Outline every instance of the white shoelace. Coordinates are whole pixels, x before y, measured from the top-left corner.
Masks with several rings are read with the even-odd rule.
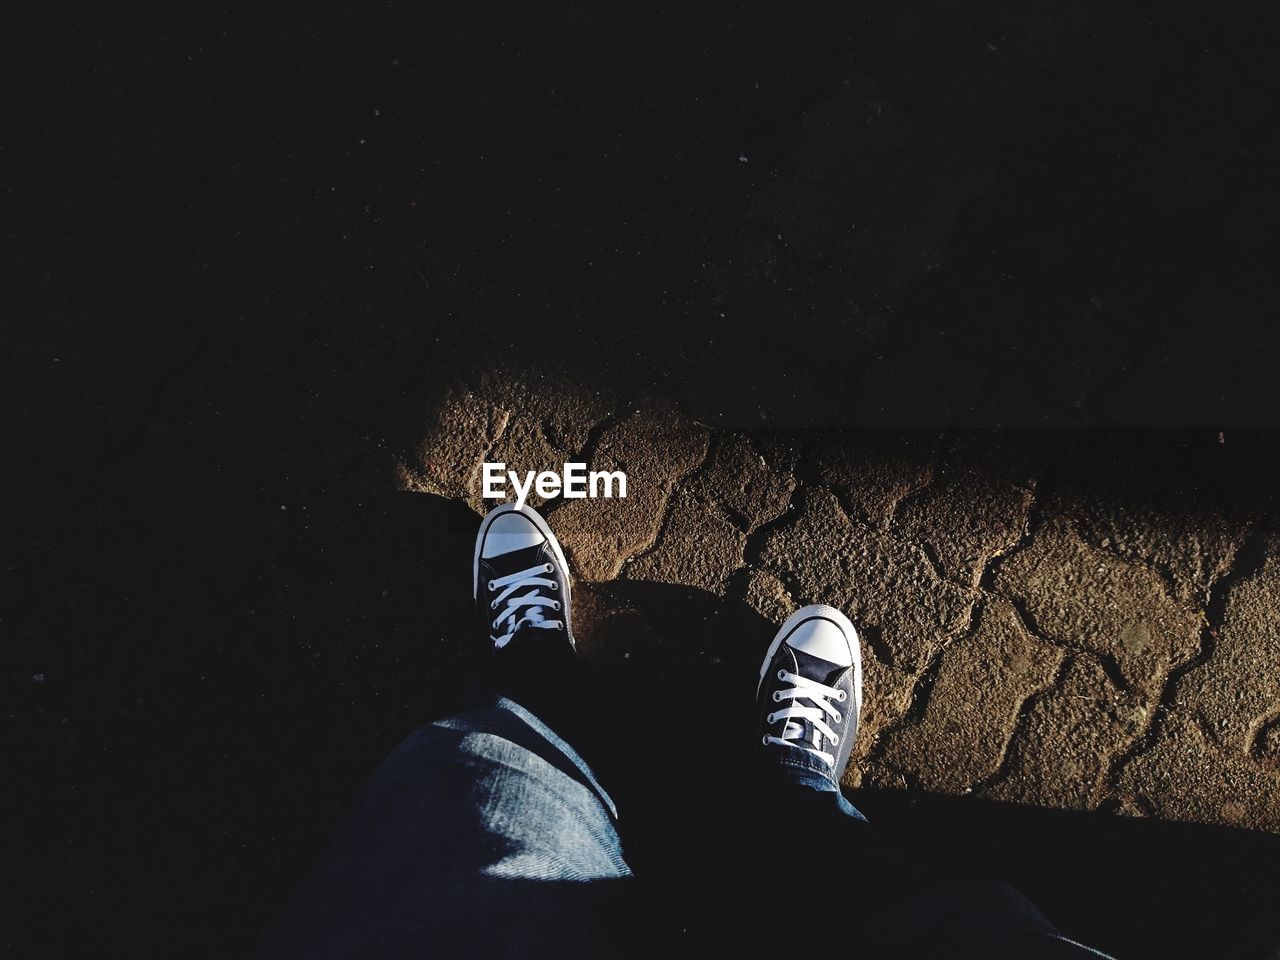
[[[766,722],[772,724],[782,720],[802,719],[810,721],[813,730],[812,741],[804,741],[802,724],[786,722],[781,737],[765,735],[762,742],[802,750],[816,756],[830,766],[836,764],[834,755],[821,749],[827,740],[834,744],[839,738],[825,720],[828,715],[836,723],[842,722],[842,715],[829,701],[844,702],[847,698],[845,691],[825,685],[783,669],[778,671],[778,680],[794,685],[789,689],[779,689],[773,693],[775,703],[789,699],[793,701],[791,705],[767,715]],[[802,697],[808,699],[815,706],[802,706],[795,702]]]
[[[543,608],[560,611],[561,601],[539,593],[544,588],[555,591],[560,587],[555,580],[537,575],[553,571],[551,563],[546,563],[487,582],[489,590],[502,590],[490,605],[490,611],[504,609],[491,624],[495,646],[500,649],[508,644],[518,629],[523,626],[551,629],[563,627],[563,621],[547,619]],[[520,591],[532,587],[530,592],[520,596],[515,595]]]

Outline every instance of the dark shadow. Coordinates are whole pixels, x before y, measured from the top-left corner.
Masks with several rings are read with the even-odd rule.
[[[848,795],[906,858],[948,876],[1007,881],[1027,894],[1069,936],[1124,958],[1194,956],[1271,959],[1280,942],[1280,837],[1226,827],[1131,818],[1102,812],[1070,812],[905,791],[857,791]],[[705,956],[735,941],[749,954],[750,933],[722,929],[717,919],[735,912],[717,901],[729,885],[719,869],[730,859],[717,845],[735,800],[735,773],[745,764],[758,657],[776,627],[741,603],[727,603],[701,590],[647,582],[616,582],[595,589],[595,604],[618,611],[604,640],[607,650],[591,651],[627,698],[620,707],[623,767],[616,779],[625,842],[638,871],[655,880],[673,940]],[[846,930],[850,950],[856,945],[857,916],[849,915]],[[783,859],[785,839],[761,841]],[[779,867],[785,877],[803,868]]]
[[[439,384],[494,362],[677,395],[689,415],[737,426],[1186,423],[1212,483],[1191,475],[1194,505],[1236,495],[1260,506],[1274,487],[1274,436],[1240,442],[1230,425],[1277,423],[1272,217],[1271,90],[1254,80],[1273,60],[1273,43],[1247,19],[1171,4],[1026,4],[774,4],[761,13],[632,3],[529,5],[377,4],[365,10],[171,5],[129,20],[87,3],[65,13],[37,3],[13,12],[8,74],[18,104],[6,160],[6,340],[0,390],[0,634],[8,764],[1,829],[15,917],[0,933],[8,955],[242,956],[316,858],[367,774],[410,729],[458,703],[472,666],[466,580],[475,518],[454,503],[386,490],[391,456],[417,442]],[[1087,917],[1113,918],[1118,943],[1174,943],[1174,952],[1245,956],[1267,937],[1248,905],[1275,865],[1274,842],[1220,833],[1102,819],[1095,862],[1054,869],[1050,853],[1066,819],[1029,811],[1024,845],[1010,847],[1009,878],[1071,911],[1088,939]],[[768,626],[692,590],[618,584],[603,599],[643,609],[598,651],[635,703],[627,768],[638,820],[660,825],[682,796],[722,796],[731,757],[675,775],[679,744],[735,723],[715,689],[743,689]],[[637,856],[660,871],[688,826],[637,839]],[[1084,478],[1105,477],[1126,433],[1070,465]],[[1156,925],[1158,893],[1175,876],[1187,885],[1177,914]],[[1119,901],[1089,902],[1102,871],[1125,879],[1142,865]],[[1166,829],[1170,843],[1149,843],[1127,858],[1131,833]],[[1144,499],[1155,482],[1124,476],[1120,493]],[[976,807],[941,804],[963,834]],[[608,660],[631,643],[635,667]]]
[[[211,956],[240,955],[259,939],[303,876],[314,867],[361,785],[390,749],[416,726],[459,705],[479,652],[469,596],[469,566],[477,516],[459,504],[429,495],[386,492],[333,503],[243,505],[214,523],[201,503],[170,499],[164,517],[187,534],[172,541],[153,531],[133,549],[120,548],[96,592],[73,599],[114,622],[127,621],[127,598],[187,597],[181,610],[155,605],[137,617],[144,671],[131,673],[99,640],[78,647],[89,669],[69,674],[50,668],[50,682],[25,689],[21,707],[44,719],[30,750],[73,732],[58,755],[25,754],[26,769],[48,772],[51,758],[70,787],[34,798],[42,779],[16,781],[18,796],[60,825],[53,836],[19,822],[13,861],[28,879],[31,924],[9,934],[16,949],[29,939],[67,956],[87,941],[149,957],[183,950]],[[757,658],[774,627],[748,608],[691,588],[640,582],[617,582],[579,589],[583,654],[611,681],[618,722],[617,765],[606,773],[623,809],[623,833],[637,869],[665,891],[658,916],[682,942],[712,949],[724,934],[709,926],[708,881],[715,864],[714,824],[733,799],[732,781],[746,747]],[[1130,956],[1203,955],[1262,958],[1276,941],[1277,839],[1234,831],[895,794],[855,799],[908,853],[954,872],[1000,876],[1023,888],[1070,934]],[[210,570],[240,579],[190,585],[186,579]],[[58,914],[78,917],[74,926],[57,925]],[[130,704],[112,718],[105,704]],[[75,718],[108,717],[94,726]]]
[[[940,863],[956,873],[1010,881],[1036,902],[1067,935],[1124,958],[1190,957],[1275,958],[1280,939],[1280,837],[1228,827],[1132,818],[1099,812],[1070,812],[908,792],[862,792],[852,797],[877,827],[886,831],[907,856]]]

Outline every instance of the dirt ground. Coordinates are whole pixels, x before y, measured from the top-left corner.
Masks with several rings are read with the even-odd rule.
[[[1072,935],[1123,956],[1275,957],[1280,944],[1280,534],[1273,499],[1280,421],[1271,249],[1276,218],[1273,44],[1256,23],[1168,4],[937,0],[734,11],[622,3],[354,9],[17,11],[8,30],[0,183],[4,206],[0,615],[5,748],[7,955],[245,956],[311,864],[363,778],[408,730],[453,706],[476,653],[466,585],[481,460],[545,469],[572,458],[628,470],[628,499],[541,504],[571,554],[587,654],[619,682],[639,859],[658,877],[687,834],[670,826],[672,758],[655,748],[636,702],[685,709],[677,678],[721,685],[732,704],[772,626],[802,602],[837,603],[859,624],[868,662],[866,719],[846,786],[907,854],[1014,881]],[[694,900],[676,898],[662,914],[692,949],[720,942]],[[688,788],[715,798],[722,771],[693,770]]]

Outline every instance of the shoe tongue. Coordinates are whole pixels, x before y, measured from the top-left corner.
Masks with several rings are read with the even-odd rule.
[[[785,648],[792,660],[792,672],[812,680],[828,685],[834,685],[835,680],[846,668],[835,665],[828,661],[793,648],[788,644]],[[797,741],[809,746],[815,746],[814,727],[810,721],[788,718],[785,723],[781,734],[783,738]],[[806,706],[812,706],[810,698],[801,696],[785,703]]]

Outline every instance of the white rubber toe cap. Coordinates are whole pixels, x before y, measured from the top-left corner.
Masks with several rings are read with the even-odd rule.
[[[803,622],[785,641],[792,648],[842,667],[849,666],[853,663],[854,657],[851,642],[839,625],[829,619],[816,617]]]
[[[498,514],[490,523],[483,544],[482,557],[488,558],[542,544],[547,540],[534,523],[522,512],[513,510]]]

